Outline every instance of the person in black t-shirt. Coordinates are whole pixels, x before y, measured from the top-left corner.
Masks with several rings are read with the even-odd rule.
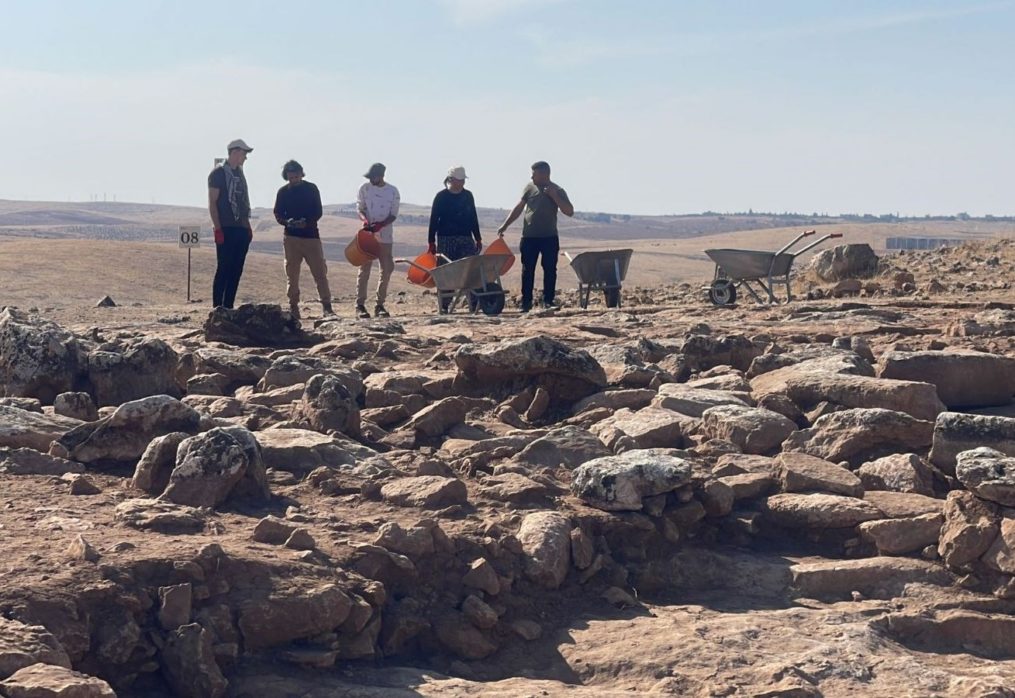
[[[438,192],[433,201],[428,232],[429,252],[443,254],[452,261],[478,253],[483,249],[477,211],[472,193],[464,188],[466,176],[465,167],[457,166],[449,169],[445,182],[445,188]]]
[[[287,293],[291,312],[298,320],[300,316],[299,306],[300,292],[299,280],[302,262],[306,261],[315,281],[325,316],[334,314],[331,303],[331,296],[327,276],[327,266],[318,228],[318,222],[322,216],[322,205],[320,193],[316,185],[305,180],[302,166],[294,159],[283,165],[282,176],[288,183],[278,190],[274,207],[274,215],[279,224],[284,226],[283,244],[287,282]]]
[[[249,192],[242,167],[252,149],[241,139],[236,139],[227,145],[228,158],[223,164],[215,168],[208,177],[209,199],[209,211],[213,224],[216,247],[217,265],[213,283],[213,307],[233,307],[246,256],[252,239]]]

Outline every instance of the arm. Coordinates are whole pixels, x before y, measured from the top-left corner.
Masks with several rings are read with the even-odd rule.
[[[209,210],[211,219],[215,230],[221,230],[221,225],[217,206],[217,202],[221,191],[217,188],[209,187]]]
[[[316,186],[314,186],[310,216],[307,216],[307,222],[316,223],[323,217],[323,207],[319,190]]]
[[[557,205],[560,211],[569,217],[574,216],[574,208],[567,196],[565,191],[552,183],[546,187],[545,192]]]
[[[506,219],[498,229],[498,235],[502,237],[507,228],[520,216],[525,206],[525,201],[521,200],[512,210]]]
[[[428,244],[434,244],[439,223],[440,217],[439,207],[442,196],[439,192],[434,198],[432,205],[428,231]]]
[[[477,210],[475,204],[474,198],[469,191],[469,204],[471,211],[471,220],[470,222],[474,239],[477,243],[481,243],[481,234]]]
[[[357,212],[360,219],[364,226],[369,224],[366,205],[365,195],[364,191],[365,187],[361,186],[358,191],[357,196]]]
[[[281,188],[277,193],[273,213],[276,220],[280,225],[286,225],[286,217],[282,202],[283,191]]]

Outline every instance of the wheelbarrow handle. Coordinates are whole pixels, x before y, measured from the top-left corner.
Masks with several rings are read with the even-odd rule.
[[[839,238],[843,237],[843,233],[840,232],[836,233],[830,233],[827,238]]]
[[[812,229],[813,230],[805,231],[803,234],[804,237],[816,234],[816,230]]]
[[[397,258],[392,261],[396,264],[405,264],[424,272],[429,275],[432,270],[422,266],[416,263],[415,261],[403,258]]]

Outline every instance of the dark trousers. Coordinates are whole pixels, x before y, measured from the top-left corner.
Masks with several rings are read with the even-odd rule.
[[[238,287],[250,242],[250,233],[246,227],[223,227],[224,242],[216,245],[217,265],[213,283],[213,307],[220,307],[233,308]]]
[[[557,271],[557,260],[559,252],[559,239],[556,235],[552,237],[522,237],[520,244],[522,271],[522,306],[531,307],[533,296],[533,292],[537,259],[541,256],[541,264],[543,272],[543,297],[544,303],[550,303],[554,300]]]

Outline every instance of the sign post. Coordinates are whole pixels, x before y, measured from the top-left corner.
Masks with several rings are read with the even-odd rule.
[[[200,246],[200,237],[201,227],[196,225],[181,225],[179,228],[179,248],[186,248],[188,253],[187,274],[187,302],[191,303],[191,255],[192,249]]]

